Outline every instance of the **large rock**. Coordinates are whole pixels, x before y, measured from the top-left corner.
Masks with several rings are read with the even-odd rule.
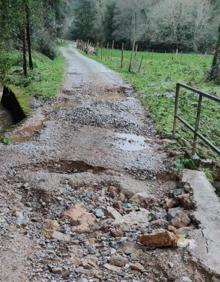
[[[50,235],[51,239],[56,239],[54,240],[69,242],[71,239],[70,235],[62,233],[63,232],[56,231],[52,231]]]
[[[122,220],[122,215],[115,209],[111,207],[107,207],[107,211],[110,216],[114,219],[118,221]]]
[[[174,198],[166,198],[165,201],[165,207],[166,209],[170,209],[174,208],[178,205],[178,201]]]
[[[133,270],[141,272],[144,272],[145,270],[144,266],[137,262],[135,263],[130,264],[130,268]]]
[[[138,237],[138,241],[143,245],[149,247],[177,247],[178,237],[177,235],[166,230],[161,230],[163,231],[158,231],[154,233],[145,235],[142,235]]]
[[[154,197],[156,196],[150,195],[148,194],[150,193],[144,192],[140,193],[137,193],[129,200],[133,203],[140,204],[138,205],[143,205],[147,207],[149,207],[153,205],[154,205],[154,206],[158,204],[158,199]]]
[[[185,193],[187,194],[183,194],[177,197],[179,203],[184,209],[189,210],[193,209],[194,207],[194,203],[189,193]]]
[[[188,213],[186,213],[182,211],[178,211],[175,218],[173,218],[171,222],[174,227],[179,228],[185,227],[189,225],[191,222],[191,220],[187,214]]]
[[[116,266],[121,267],[125,266],[129,262],[127,258],[122,256],[113,256],[110,260],[110,264]]]
[[[94,215],[88,212],[78,204],[77,204],[73,207],[72,207],[64,212],[63,216],[69,218],[75,226],[73,227],[73,231],[80,232],[88,232],[92,229],[90,227],[95,224],[96,219]]]
[[[113,224],[117,226],[117,225],[129,227],[139,227],[148,226],[149,224],[149,212],[145,209],[141,209],[138,211],[134,211],[127,214],[121,217],[116,219]]]
[[[121,267],[115,266],[108,263],[107,262],[104,266],[106,269],[114,272],[121,273],[122,271]]]
[[[43,229],[43,233],[45,237],[50,238],[51,238],[51,234],[59,228],[59,223],[55,220],[49,220],[46,224]]]

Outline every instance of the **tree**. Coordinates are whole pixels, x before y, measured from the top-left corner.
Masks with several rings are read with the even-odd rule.
[[[33,69],[32,48],[38,49],[40,51],[51,58],[56,56],[54,45],[57,35],[62,33],[62,24],[64,20],[64,10],[69,3],[74,0],[67,0],[63,1],[59,0],[38,0],[40,1],[32,0],[0,0],[0,47],[5,54],[14,50],[19,50],[22,52],[23,64],[23,72],[25,76],[28,74],[28,64],[30,69]],[[3,59],[0,58],[0,72],[5,69],[5,65],[10,65],[6,61],[7,56],[4,55]]]
[[[30,10],[29,5],[27,2],[25,6],[26,20],[26,25],[27,41],[28,48],[29,64],[29,68],[32,69],[33,69],[32,52],[31,36],[30,25]]]
[[[218,82],[219,84],[220,82],[220,25],[219,27],[218,34],[218,38],[217,42],[214,56],[212,65],[210,75],[210,80],[214,80]]]
[[[143,35],[144,31],[142,28],[143,22],[143,18],[141,12],[140,14],[141,5],[141,1],[137,3],[137,0],[128,0],[126,1],[120,0],[116,2],[116,9],[114,17],[114,22],[115,30],[113,34],[116,40],[123,40],[128,41],[131,43],[140,39]]]
[[[154,44],[164,46],[165,49],[171,47],[171,50],[176,48],[188,51],[192,50],[196,52],[203,49],[207,49],[208,41],[209,37],[208,36],[209,31],[208,30],[211,14],[211,8],[210,1],[206,0],[165,0],[155,5],[151,12],[151,32],[152,36],[150,39]]]
[[[116,5],[115,1],[109,1],[111,2],[107,4],[104,16],[104,35],[105,41],[109,42],[113,41],[114,37],[113,38],[114,26],[114,17],[115,13]]]
[[[150,34],[149,29],[150,23],[150,19],[149,15],[153,6],[157,4],[161,0],[127,0],[125,1],[121,0],[116,1],[116,6],[114,16],[114,25],[115,29],[113,35],[116,40],[121,40],[129,42],[131,46],[134,41],[146,41],[147,37]]]
[[[94,31],[96,16],[96,1],[94,0],[77,0],[75,3],[74,16],[74,20],[72,26],[72,32],[73,38],[78,39],[84,40],[85,41],[94,39]]]

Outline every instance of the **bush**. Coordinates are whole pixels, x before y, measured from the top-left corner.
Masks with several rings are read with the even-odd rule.
[[[38,38],[37,46],[37,50],[46,56],[53,60],[57,57],[55,45],[51,40],[48,35],[43,34],[40,38]]]
[[[0,82],[4,82],[6,76],[12,67],[18,65],[22,63],[22,59],[19,53],[20,52],[13,51],[15,52],[7,52],[4,50],[0,50]]]

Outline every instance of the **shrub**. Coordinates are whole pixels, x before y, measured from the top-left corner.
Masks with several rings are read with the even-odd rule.
[[[37,50],[48,57],[53,60],[57,57],[55,45],[47,34],[41,34],[37,41]]]
[[[15,51],[10,53],[3,50],[1,50],[0,53],[0,82],[3,83],[5,79],[6,76],[12,67],[17,65],[21,64],[22,60],[20,55],[19,53]]]

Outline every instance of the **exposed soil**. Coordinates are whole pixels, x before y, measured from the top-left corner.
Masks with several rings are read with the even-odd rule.
[[[187,210],[178,203],[174,206],[189,218],[189,223],[185,227],[171,228],[172,220],[165,200],[177,197],[184,193],[184,187],[172,177],[170,164],[162,143],[157,137],[151,119],[133,92],[132,88],[113,72],[101,65],[79,54],[72,46],[61,48],[67,63],[66,77],[62,90],[56,99],[39,107],[30,119],[12,133],[13,144],[8,146],[0,145],[0,239],[1,243],[0,256],[0,281],[8,282],[17,281],[151,281],[210,281],[189,254],[190,244],[164,248],[147,248],[138,243],[138,235],[149,233],[158,229],[171,229],[175,233],[187,235],[198,227],[191,216],[192,207]],[[115,221],[108,208],[114,208],[125,220],[123,224],[115,225]],[[81,213],[81,218],[73,217]]]

